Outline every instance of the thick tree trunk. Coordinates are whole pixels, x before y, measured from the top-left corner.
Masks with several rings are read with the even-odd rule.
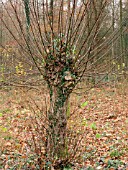
[[[72,57],[69,56],[67,57],[65,44],[61,45],[62,42],[59,42],[58,46],[55,48],[60,48],[60,52],[58,54],[57,50],[55,54],[54,55],[52,49],[50,49],[49,54],[47,57],[45,68],[45,79],[48,85],[50,96],[50,107],[47,116],[48,122],[49,120],[49,125],[47,133],[47,155],[48,157],[53,159],[53,160],[57,159],[62,160],[65,158],[67,152],[66,145],[66,136],[67,118],[66,114],[67,108],[67,104],[69,96],[75,86],[77,75],[75,70],[74,69],[73,65],[74,65]]]
[[[48,117],[49,125],[48,131],[49,130],[47,141],[47,153],[48,157],[55,159],[61,159],[65,157],[66,155],[66,135],[67,119],[66,112],[67,108],[67,104],[68,96],[64,93],[62,88],[60,87],[50,86],[50,108],[47,117]]]

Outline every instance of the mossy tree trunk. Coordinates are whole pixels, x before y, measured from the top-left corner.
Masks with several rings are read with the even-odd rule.
[[[66,113],[67,107],[67,103],[68,97],[64,92],[63,94],[63,89],[58,87],[51,86],[50,89],[49,88],[51,94],[50,99],[50,108],[47,116],[49,123],[49,127],[48,129],[50,133],[48,134],[47,145],[47,152],[48,156],[56,158],[61,158],[65,156],[66,152],[66,136],[67,118]]]
[[[71,93],[75,86],[76,80],[76,73],[72,66],[73,66],[73,63],[72,58],[68,57],[67,59],[66,54],[66,50],[63,48],[60,49],[61,52],[55,55],[53,52],[49,52],[49,54],[46,60],[45,71],[45,79],[48,85],[50,97],[50,107],[47,116],[49,124],[47,136],[47,153],[48,157],[53,157],[58,159],[63,158],[66,156],[66,138],[67,118],[67,114],[66,116],[67,109],[67,105],[68,99]]]

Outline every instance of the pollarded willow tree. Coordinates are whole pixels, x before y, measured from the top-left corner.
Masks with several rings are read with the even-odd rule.
[[[13,28],[6,23],[4,19],[2,21],[13,38],[17,43],[20,53],[24,58],[24,63],[25,60],[36,67],[38,71],[44,78],[48,86],[50,98],[50,105],[47,117],[49,124],[46,131],[47,135],[47,156],[49,157],[63,158],[66,153],[66,137],[67,117],[66,113],[68,100],[70,95],[87,70],[92,68],[100,60],[109,52],[112,43],[116,37],[118,31],[111,34],[108,33],[112,26],[108,22],[106,31],[99,38],[99,34],[102,27],[107,16],[106,11],[109,1],[107,0],[86,0],[88,1],[80,0],[20,0],[9,0],[6,2],[2,2],[3,7],[9,18],[9,22],[13,23]],[[23,16],[19,13],[19,3],[24,11]],[[11,8],[11,14],[9,11]]]

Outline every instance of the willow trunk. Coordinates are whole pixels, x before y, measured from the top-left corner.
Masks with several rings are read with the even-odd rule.
[[[49,91],[50,89],[50,108],[47,117],[48,117],[49,125],[48,131],[47,146],[47,153],[48,157],[52,157],[53,159],[57,159],[64,158],[66,155],[67,150],[66,147],[66,137],[67,119],[66,113],[67,111],[67,106],[68,96],[63,92],[63,88],[54,86],[50,86]]]

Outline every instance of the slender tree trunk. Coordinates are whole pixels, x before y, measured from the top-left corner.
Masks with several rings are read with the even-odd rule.
[[[115,10],[114,12],[115,4],[115,0],[113,0],[112,3],[112,32],[116,31],[115,30]],[[114,59],[114,41],[112,41],[112,59]]]
[[[0,46],[4,45],[3,44],[3,29],[2,18],[0,21]],[[3,8],[1,3],[0,5],[0,13],[1,19],[3,16]]]
[[[4,45],[3,44],[3,26],[2,19],[0,21],[0,46]],[[0,14],[1,18],[3,18],[3,8],[1,2],[0,4]],[[2,64],[2,49],[0,52],[0,64]]]
[[[120,0],[120,43],[121,57],[121,68],[123,63],[124,63],[124,54],[123,51],[124,53],[124,48],[123,35],[122,21],[123,19],[122,13],[123,7],[122,0]]]
[[[115,9],[114,11],[115,7],[115,0],[113,0],[112,3],[112,33],[114,33],[115,29]],[[110,71],[111,69],[111,59],[114,60],[115,54],[114,47],[115,49],[114,43],[114,39],[112,42],[112,56],[110,58]],[[114,68],[111,70],[114,71]]]
[[[30,9],[29,4],[30,6],[29,2],[30,4],[29,0],[24,0],[25,11],[26,17],[26,26],[27,40],[28,44],[29,42],[29,34],[30,20]]]

